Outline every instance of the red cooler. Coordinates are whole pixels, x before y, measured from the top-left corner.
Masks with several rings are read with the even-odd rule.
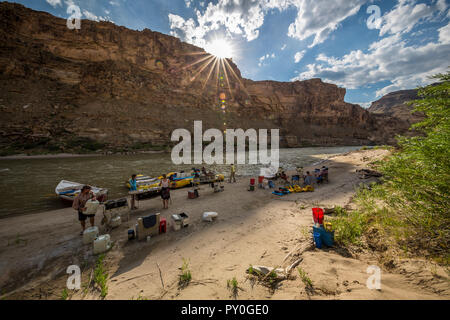
[[[162,233],[166,233],[167,231],[167,222],[165,218],[162,218],[160,221],[159,233],[162,234]]]
[[[315,223],[322,224],[323,224],[324,217],[324,213],[323,209],[319,208],[312,208],[313,214],[313,218]]]

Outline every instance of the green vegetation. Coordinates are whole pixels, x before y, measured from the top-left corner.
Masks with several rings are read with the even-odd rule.
[[[189,262],[185,259],[183,259],[183,263],[181,268],[181,272],[179,276],[179,286],[180,288],[184,288],[187,287],[192,279],[191,270],[190,272],[189,266]]]
[[[449,250],[450,238],[450,198],[449,194],[450,182],[450,73],[433,76],[439,83],[419,89],[420,100],[411,102],[415,107],[415,112],[422,112],[427,117],[421,122],[413,125],[412,129],[418,131],[420,135],[413,137],[398,137],[398,148],[388,157],[374,166],[384,174],[382,184],[375,184],[366,189],[359,190],[355,200],[358,205],[358,211],[352,212],[340,211],[334,223],[337,241],[346,244],[359,242],[359,237],[367,231],[376,229],[378,234],[382,233],[382,239],[387,243],[395,244],[411,254],[418,253],[436,259],[439,263],[448,264],[450,260]]]
[[[305,285],[306,286],[308,287],[312,287],[313,285],[312,281],[307,274],[302,268],[298,267],[298,269],[297,269],[301,279]]]
[[[239,289],[239,285],[237,280],[236,277],[233,277],[233,279],[227,281],[227,287],[230,291],[233,298],[237,298]]]
[[[251,275],[253,275],[255,272],[255,270],[254,270],[252,265],[251,264],[248,270],[248,274]]]
[[[66,288],[62,291],[61,298],[63,300],[67,300],[69,296],[68,290]]]
[[[108,292],[108,288],[107,284],[108,274],[104,263],[105,255],[103,254],[98,257],[94,272],[94,283],[98,285],[100,289],[101,293],[101,297],[104,299],[107,296]]]
[[[336,208],[336,212],[337,218],[333,222],[333,227],[335,231],[335,238],[336,242],[343,245],[356,244],[360,244],[360,238],[367,226],[367,215],[359,211],[348,211],[344,209],[340,208],[341,209]]]

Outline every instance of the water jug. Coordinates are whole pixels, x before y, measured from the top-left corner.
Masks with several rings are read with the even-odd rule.
[[[99,237],[94,241],[94,253],[95,255],[104,253],[110,249],[111,248],[111,244],[110,235],[106,234]]]
[[[91,228],[86,229],[83,234],[83,244],[90,244],[98,237],[99,233],[99,231],[98,227],[89,227]]]
[[[95,215],[100,204],[98,201],[94,201],[90,200],[86,202],[86,211],[83,213],[86,215]]]
[[[112,228],[116,228],[120,226],[121,224],[121,217],[120,216],[113,218],[111,221],[110,225]]]

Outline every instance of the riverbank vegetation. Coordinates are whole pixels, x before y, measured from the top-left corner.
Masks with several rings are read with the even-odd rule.
[[[413,255],[431,258],[437,262],[448,266],[450,261],[449,247],[450,243],[450,197],[449,193],[450,183],[450,72],[446,74],[439,74],[433,77],[440,82],[420,89],[419,95],[422,99],[410,102],[415,106],[415,112],[423,112],[426,116],[425,120],[412,126],[412,129],[419,130],[421,135],[413,137],[398,137],[398,146],[388,158],[372,165],[384,175],[380,183],[359,189],[355,198],[358,209],[353,211],[337,210],[337,219],[335,220],[336,240],[343,245],[360,244],[364,238],[373,250],[385,251],[394,247],[401,250],[408,256]]]

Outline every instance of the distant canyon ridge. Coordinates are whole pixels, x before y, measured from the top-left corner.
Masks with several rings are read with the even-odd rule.
[[[404,134],[416,119],[409,114],[411,107],[403,105],[405,101],[415,98],[415,94],[405,95],[391,94],[374,103],[369,110],[344,101],[346,90],[317,79],[292,82],[254,81],[243,78],[237,66],[229,59],[215,67],[204,50],[181,41],[177,38],[149,30],[135,31],[106,22],[82,21],[80,30],[69,30],[65,20],[46,13],[34,11],[18,4],[2,2],[0,6],[0,147],[3,155],[31,150],[49,151],[53,153],[102,150],[127,151],[146,149],[161,149],[169,147],[173,129],[184,128],[192,131],[194,120],[202,120],[204,128],[280,129],[281,147],[394,144],[396,134]],[[221,106],[222,98],[226,106],[224,111]]]

